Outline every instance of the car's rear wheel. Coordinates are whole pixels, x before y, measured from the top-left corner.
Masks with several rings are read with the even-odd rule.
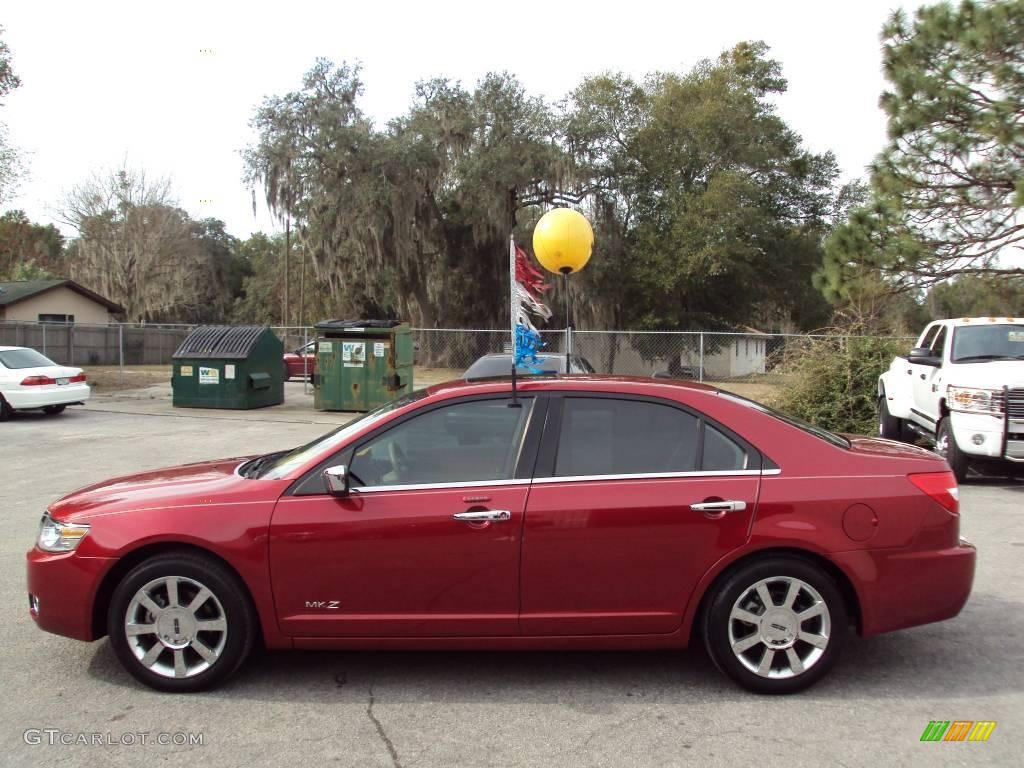
[[[847,612],[842,596],[829,575],[809,562],[794,557],[771,557],[749,563],[724,578],[713,595],[705,615],[704,633],[707,650],[718,668],[744,688],[760,693],[771,694],[793,693],[812,685],[826,673],[839,655],[847,629]]]
[[[145,684],[158,690],[174,692],[191,692],[206,689],[222,681],[239,667],[250,652],[256,632],[255,614],[244,588],[233,574],[214,560],[188,553],[158,555],[143,562],[130,571],[115,588],[108,611],[108,631],[114,651],[128,672]]]
[[[287,382],[291,379],[291,375],[290,368],[287,362],[284,362],[283,367],[283,381]]]
[[[897,440],[903,439],[903,429],[902,420],[891,415],[887,405],[887,398],[883,395],[878,398],[878,430],[879,436],[886,439]]]
[[[0,422],[8,420],[13,413],[13,409],[9,405],[2,395],[0,395]]]
[[[960,450],[950,427],[950,420],[948,417],[941,420],[938,426],[936,439],[935,452],[946,459],[958,482],[964,482],[967,477],[969,466],[969,460],[966,454]]]
[[[66,405],[55,405],[45,406],[43,409],[46,414],[52,415],[56,415],[62,413],[66,409]]]

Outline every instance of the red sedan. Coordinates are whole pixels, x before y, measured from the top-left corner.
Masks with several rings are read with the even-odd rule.
[[[135,677],[154,688],[181,692],[207,688],[238,669],[256,642],[275,649],[430,648],[480,649],[679,648],[702,641],[720,670],[755,692],[782,693],[803,689],[824,675],[840,653],[848,628],[870,635],[954,617],[969,598],[976,549],[959,537],[958,486],[943,459],[921,449],[879,439],[839,436],[785,418],[753,402],[697,384],[668,380],[577,376],[523,379],[513,403],[508,381],[457,382],[413,393],[293,451],[142,473],[86,487],[50,505],[27,563],[31,617],[45,630],[91,642],[107,633],[120,660]]]
[[[316,341],[311,341],[292,352],[286,352],[283,357],[284,380],[288,382],[292,377],[301,379],[314,376],[316,366]]]

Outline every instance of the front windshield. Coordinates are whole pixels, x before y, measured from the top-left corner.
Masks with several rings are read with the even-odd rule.
[[[282,479],[321,453],[337,448],[358,431],[378,421],[398,409],[427,396],[427,390],[419,390],[390,402],[302,446],[281,454],[261,467],[257,477],[271,479]]]
[[[951,360],[954,363],[980,362],[996,360],[1024,360],[1024,324],[989,324],[974,326],[961,326],[956,328],[954,333]]]
[[[35,350],[27,348],[0,351],[0,364],[9,369],[20,369],[40,367],[51,367],[56,365],[55,363]]]

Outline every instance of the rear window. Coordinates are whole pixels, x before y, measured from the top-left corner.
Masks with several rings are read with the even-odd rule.
[[[35,350],[34,349],[20,349],[0,351],[0,364],[9,369],[19,369],[51,366],[55,366],[55,363]]]
[[[838,447],[847,449],[851,447],[850,441],[839,435],[796,418],[779,412],[755,401],[727,392],[719,391],[718,395],[728,400],[761,412]]]

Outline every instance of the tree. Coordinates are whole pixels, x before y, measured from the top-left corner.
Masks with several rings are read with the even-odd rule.
[[[74,257],[70,262],[72,276],[124,307],[129,321],[194,321],[207,317],[207,286],[210,279],[209,256],[186,213],[175,206],[168,179],[148,180],[143,172],[122,169],[97,175],[74,189],[67,198],[62,216],[80,233],[72,248]]]
[[[10,198],[17,184],[18,179],[24,174],[24,166],[17,150],[8,143],[6,125],[0,120],[0,204]],[[12,66],[10,50],[6,43],[0,38],[0,100],[22,84],[20,80]],[[4,28],[0,25],[0,35],[4,33]],[[0,101],[0,107],[4,102]]]
[[[824,321],[828,308],[809,280],[836,205],[834,157],[807,152],[797,135],[774,113],[770,99],[786,87],[778,63],[769,59],[763,43],[745,43],[685,74],[655,73],[641,83],[615,73],[587,79],[562,102],[554,105],[532,95],[509,73],[489,73],[470,89],[441,77],[419,83],[408,112],[379,129],[359,109],[362,87],[357,68],[318,60],[297,91],[265,100],[254,115],[259,140],[245,151],[248,181],[262,187],[269,203],[294,217],[298,238],[336,315],[391,315],[421,326],[504,327],[508,321],[508,236],[528,244],[536,221],[551,205],[575,205],[588,215],[597,233],[597,251],[591,265],[572,283],[576,319],[588,327],[684,328],[746,324],[803,328]],[[559,314],[565,298],[553,293],[553,309]]]
[[[0,215],[0,280],[35,279],[60,276],[64,270],[64,238],[55,226],[32,223],[23,211],[13,210]]]
[[[1014,258],[1024,241],[1024,36],[1024,0],[966,0],[955,7],[946,2],[918,9],[912,23],[901,10],[894,13],[883,29],[883,68],[890,87],[879,100],[888,118],[889,142],[871,168],[872,198],[835,231],[827,245],[822,287],[834,297],[849,296],[866,274],[877,272],[891,290],[925,286],[958,275],[1024,275],[1024,270]]]

